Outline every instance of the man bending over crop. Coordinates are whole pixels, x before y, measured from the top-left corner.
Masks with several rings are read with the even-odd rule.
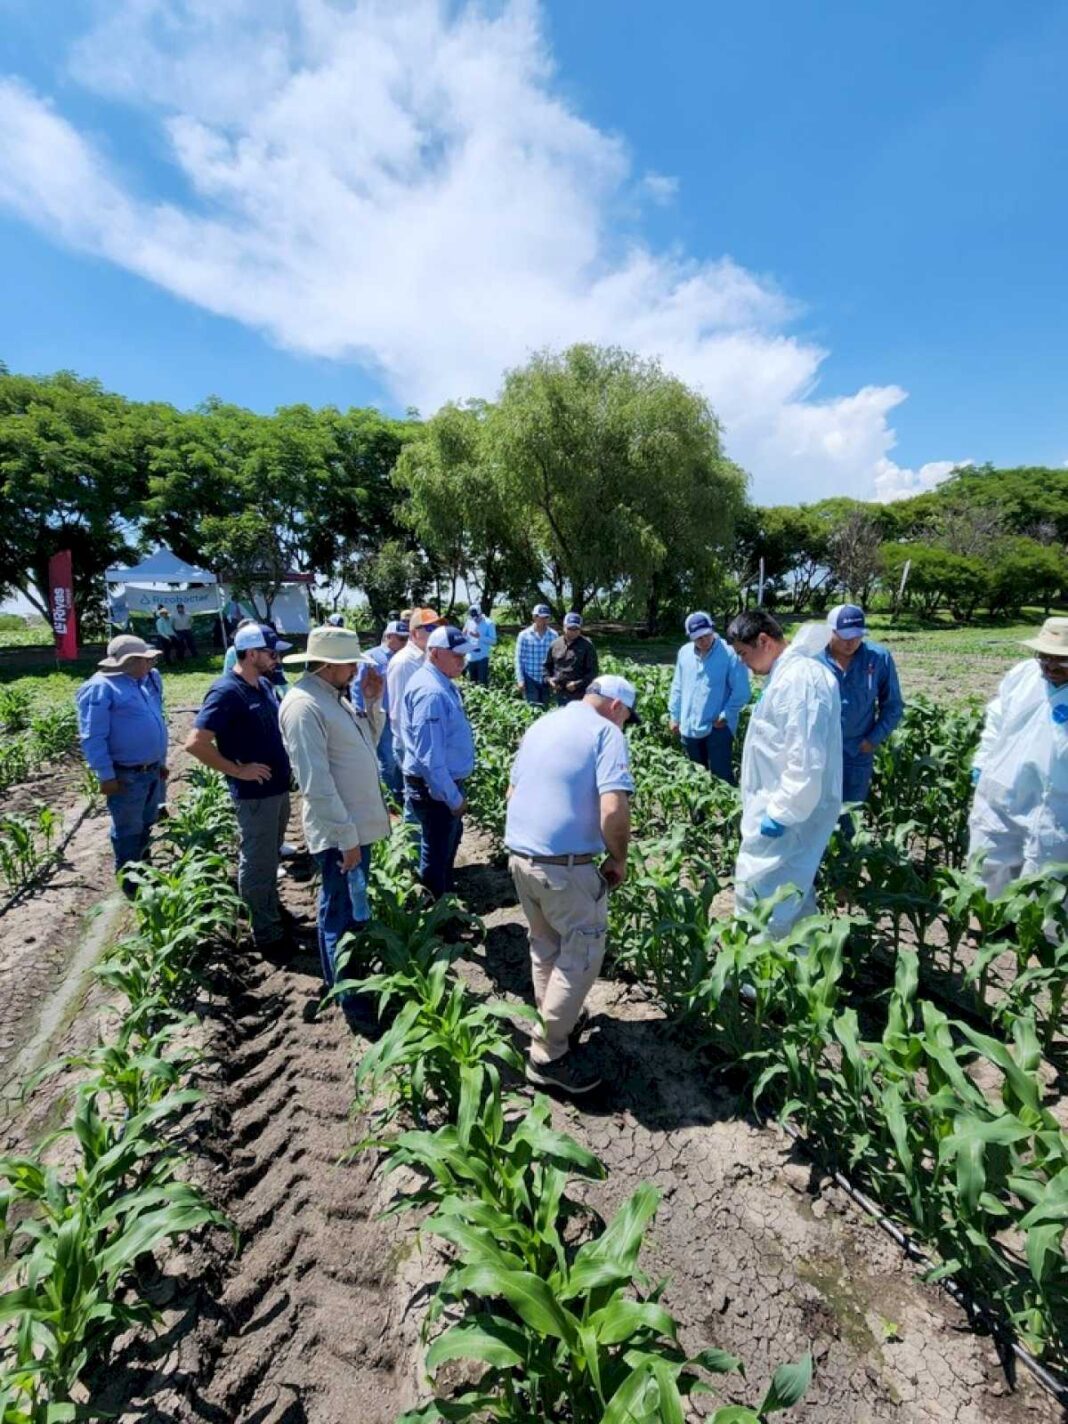
[[[577,1095],[595,1088],[601,1080],[578,1047],[585,1001],[603,961],[607,923],[607,892],[625,879],[630,833],[629,798],[634,789],[623,726],[636,720],[636,688],[622,676],[606,675],[594,680],[584,698],[553,711],[532,725],[524,735],[511,771],[505,839],[510,855],[510,869],[528,925],[534,995],[543,1025],[532,1038],[526,1069],[527,1080]]]
[[[780,624],[762,608],[736,615],[728,628],[727,637],[750,672],[768,677],[763,694],[754,706],[744,744],[741,769],[742,839],[736,870],[736,904],[744,909],[787,885],[796,889],[776,906],[770,921],[776,936],[785,935],[799,917],[816,912],[813,886],[817,870],[842,808],[842,736],[840,697],[835,677],[819,659],[831,631],[824,624],[805,625],[788,646]]]

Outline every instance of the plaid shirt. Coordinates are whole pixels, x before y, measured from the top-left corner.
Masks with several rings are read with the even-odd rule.
[[[532,626],[521,631],[518,636],[515,651],[515,667],[517,684],[527,677],[539,683],[547,681],[545,669],[546,656],[558,635],[550,626],[540,636]]]

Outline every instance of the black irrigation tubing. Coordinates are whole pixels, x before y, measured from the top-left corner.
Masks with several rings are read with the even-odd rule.
[[[24,883],[0,908],[0,919],[47,878],[61,861],[63,853],[76,832],[95,807],[95,797],[89,797],[82,809],[59,843],[49,852],[47,858],[31,878]]]
[[[1068,1408],[1068,1380],[1044,1365],[1013,1337],[988,1309],[975,1299],[952,1277],[942,1278],[939,1283],[951,1298],[972,1318],[980,1317],[987,1326],[1004,1361],[1004,1351],[1008,1351],[1062,1407]],[[937,1265],[933,1258],[917,1244],[913,1238],[884,1213],[877,1204],[839,1171],[832,1168],[829,1174],[840,1188],[895,1241],[909,1260],[929,1270]],[[814,1148],[795,1125],[788,1121],[781,1124],[786,1132],[810,1157],[814,1156]]]

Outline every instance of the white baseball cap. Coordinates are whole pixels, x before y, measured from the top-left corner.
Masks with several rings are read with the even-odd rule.
[[[460,630],[452,626],[442,626],[435,629],[429,636],[427,645],[428,649],[442,649],[460,655],[466,655],[474,651],[474,644],[466,638]]]
[[[631,713],[630,722],[638,726],[641,720],[636,711],[637,690],[631,682],[622,676],[614,674],[604,674],[595,679],[587,689],[588,693],[596,694],[611,700],[618,700],[628,707]]]

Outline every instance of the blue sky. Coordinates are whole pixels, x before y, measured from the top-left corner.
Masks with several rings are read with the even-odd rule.
[[[264,410],[292,401],[433,408],[445,398],[493,394],[501,371],[541,345],[610,340],[655,356],[706,392],[723,419],[728,450],[752,471],[756,498],[789,501],[840,492],[888,498],[933,484],[957,460],[1062,464],[1068,459],[1063,344],[1068,304],[1063,235],[1068,209],[1068,114],[1061,95],[1068,52],[1068,7],[1036,3],[703,3],[578,0],[482,5],[264,0],[0,0],[0,128],[0,264],[10,278],[0,305],[0,356],[14,370],[78,369],[131,396],[193,405],[210,392]]]

